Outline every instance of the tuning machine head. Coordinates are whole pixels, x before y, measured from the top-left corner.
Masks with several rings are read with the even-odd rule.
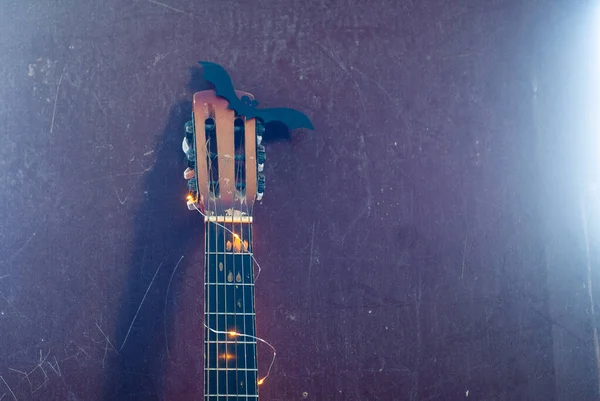
[[[258,145],[257,148],[257,166],[258,172],[262,172],[264,169],[264,165],[266,158],[266,150],[264,146],[265,145]]]
[[[260,119],[256,119],[256,127],[257,141],[257,145],[261,145],[262,144],[263,136],[265,129],[264,123]]]
[[[263,174],[258,174],[257,179],[257,189],[256,200],[260,201],[263,197],[266,185],[265,184],[265,175]]]

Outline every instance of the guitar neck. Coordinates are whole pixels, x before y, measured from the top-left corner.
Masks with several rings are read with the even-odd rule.
[[[254,296],[254,280],[252,250],[252,222],[214,222],[209,218],[205,225],[205,327],[204,334],[205,348],[204,361],[205,378],[204,387],[205,401],[258,401],[258,380]]]

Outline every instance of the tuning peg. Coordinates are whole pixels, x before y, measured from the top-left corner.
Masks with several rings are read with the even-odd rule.
[[[186,203],[188,210],[194,210],[198,208],[196,205],[197,204],[196,200],[191,196],[193,195],[189,195],[189,197],[186,201]]]
[[[183,151],[187,154],[192,145],[190,145],[193,141],[193,133],[194,129],[193,126],[193,122],[192,120],[185,122],[185,133],[183,142],[182,147]]]
[[[261,145],[263,137],[263,135],[265,131],[264,123],[261,121],[257,119],[256,122],[257,145]]]
[[[184,137],[183,140],[182,144],[182,148],[183,152],[187,155],[190,152],[191,148],[191,147],[187,138],[188,137]]]
[[[194,121],[190,120],[185,123],[185,130],[186,134],[192,134],[193,132],[193,122]]]
[[[264,146],[265,145],[258,145],[257,150],[257,164],[258,172],[262,172],[264,168],[264,164],[266,159],[266,150]]]
[[[258,201],[262,200],[263,194],[264,196],[265,184],[265,175],[263,174],[258,174],[257,179],[257,194],[256,198]]]
[[[188,167],[184,172],[184,179],[187,180],[191,179],[195,177],[195,170],[192,168]]]

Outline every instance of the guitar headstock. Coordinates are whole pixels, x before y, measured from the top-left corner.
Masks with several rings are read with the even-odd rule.
[[[265,187],[265,178],[262,173],[265,159],[265,149],[261,143],[264,126],[260,120],[237,115],[233,110],[228,109],[228,101],[216,95],[215,90],[205,90],[194,94],[192,120],[187,122],[182,147],[186,157],[188,166],[183,175],[188,183],[189,193],[187,197],[187,205],[190,210],[200,209],[206,216],[225,217],[233,217],[252,216],[252,208],[255,200],[262,199]],[[236,90],[236,95],[240,98],[246,96],[253,101],[253,95]]]

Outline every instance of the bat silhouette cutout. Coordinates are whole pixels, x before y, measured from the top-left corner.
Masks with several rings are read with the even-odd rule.
[[[289,108],[269,108],[257,109],[258,101],[252,100],[247,96],[243,96],[240,100],[236,94],[231,78],[225,69],[221,66],[215,63],[203,61],[198,61],[203,68],[203,78],[213,84],[217,95],[227,100],[229,104],[228,108],[247,118],[256,118],[260,119],[265,123],[273,121],[278,121],[284,124],[291,130],[299,128],[306,128],[314,130],[313,125],[308,117],[303,113],[297,110]]]

